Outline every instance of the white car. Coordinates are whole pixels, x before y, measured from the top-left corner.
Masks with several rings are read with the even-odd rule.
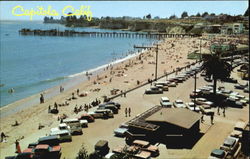
[[[233,131],[230,136],[238,138],[241,138],[242,136],[242,134],[244,130],[245,129],[247,124],[245,122],[241,121],[240,121],[236,123]]]
[[[199,106],[196,105],[195,107],[195,104],[192,102],[188,102],[190,103],[186,103],[187,108],[190,110],[197,112],[201,111],[200,110]]]
[[[182,100],[177,99],[176,101],[175,99],[174,105],[173,103],[174,107],[179,108],[185,108],[186,106],[183,102]]]
[[[160,102],[161,106],[166,107],[172,107],[172,104],[168,98],[169,97],[161,97]]]

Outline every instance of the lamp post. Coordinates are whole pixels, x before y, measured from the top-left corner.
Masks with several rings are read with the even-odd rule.
[[[155,74],[155,82],[157,79],[157,75],[158,61],[158,43],[156,46],[156,61]]]

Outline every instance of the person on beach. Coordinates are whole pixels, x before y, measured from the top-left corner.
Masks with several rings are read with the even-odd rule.
[[[48,109],[48,113],[52,112],[51,111],[51,106],[49,105]]]
[[[1,142],[6,142],[6,137],[7,137],[4,133],[3,131],[1,134]]]
[[[15,149],[16,149],[15,153],[21,153],[21,150],[20,145],[17,139],[15,142]]]
[[[217,109],[217,114],[220,115],[220,110],[219,105]]]
[[[223,115],[225,118],[225,111],[226,107],[224,105],[223,110]]]
[[[130,106],[128,109],[128,114],[130,118],[131,109]]]
[[[125,117],[127,117],[127,112],[128,112],[127,108],[125,108]]]
[[[122,90],[120,92],[122,98],[123,94],[123,91]]]
[[[64,90],[64,89],[61,85],[60,87],[60,92],[61,94]]]
[[[127,93],[125,89],[124,94],[124,96],[125,98]]]
[[[58,107],[58,106],[56,102],[54,103],[54,107],[57,111]]]
[[[44,103],[44,98],[43,94],[40,94],[40,104]]]
[[[211,124],[213,125],[214,124],[213,120],[214,118],[214,114],[211,114],[210,119],[211,117]]]
[[[79,89],[77,89],[77,94],[79,97]]]

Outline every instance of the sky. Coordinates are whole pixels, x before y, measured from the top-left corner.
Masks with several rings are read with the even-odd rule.
[[[153,17],[158,16],[162,18],[168,17],[174,14],[180,17],[183,11],[187,11],[189,15],[206,12],[218,14],[223,13],[233,15],[245,14],[244,13],[248,7],[248,0],[244,1],[0,1],[0,20],[30,20],[30,16],[14,16],[12,13],[13,8],[16,6],[22,6],[25,10],[29,10],[33,9],[38,11],[37,6],[42,6],[46,11],[49,5],[58,12],[59,16],[53,18],[58,18],[62,15],[62,11],[64,7],[69,5],[74,7],[75,9],[79,9],[81,5],[89,6],[92,13],[93,17],[100,17],[104,16],[119,17],[123,16],[142,17],[150,13]],[[31,20],[41,20],[45,17],[41,15],[40,16],[36,15]],[[16,13],[21,13],[20,9],[19,12]]]

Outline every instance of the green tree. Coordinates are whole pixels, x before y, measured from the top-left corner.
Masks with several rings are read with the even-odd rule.
[[[197,13],[196,16],[199,17],[202,15],[199,13]]]
[[[220,58],[219,53],[221,52],[216,52],[215,54],[211,54],[211,56],[210,56],[205,59],[204,58],[204,62],[202,66],[202,69],[205,70],[207,76],[212,77],[213,79],[213,92],[215,96],[216,94],[216,90],[217,82],[218,80],[223,81],[228,78],[229,78],[232,70],[232,68],[230,64]]]
[[[177,19],[177,16],[176,15],[172,15],[168,18],[171,19]]]
[[[204,12],[201,16],[204,17],[210,14],[207,13],[209,12]]]
[[[188,15],[188,14],[185,10],[181,15],[181,17],[182,19],[189,16]]]
[[[151,19],[151,14],[149,14],[147,15],[146,16],[147,19]]]
[[[85,147],[84,148],[84,144],[83,143],[77,155],[76,159],[89,159],[89,156],[87,151]]]

